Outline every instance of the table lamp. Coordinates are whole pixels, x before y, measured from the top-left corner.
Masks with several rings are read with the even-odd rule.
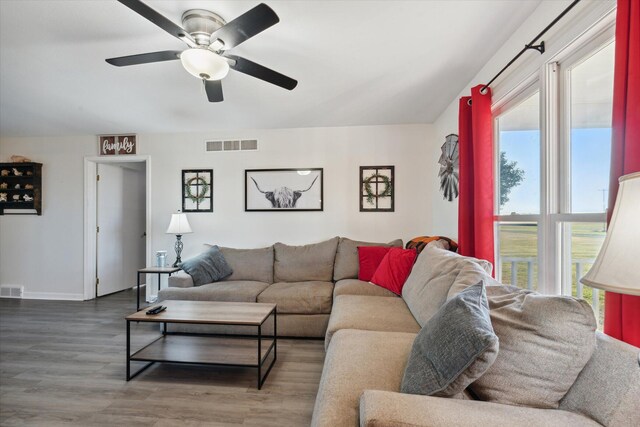
[[[183,248],[183,244],[181,240],[182,235],[185,234],[192,233],[192,230],[189,224],[187,217],[185,213],[176,213],[172,214],[170,223],[168,228],[166,232],[168,234],[176,234],[175,252],[176,250],[176,260],[172,267],[177,267],[181,262],[181,253]]]
[[[594,264],[588,272],[580,281],[587,286],[617,293],[640,296],[640,269],[637,264],[640,259],[640,171],[622,176],[619,180],[619,187],[613,212],[604,242]],[[640,353],[638,359],[640,365]]]

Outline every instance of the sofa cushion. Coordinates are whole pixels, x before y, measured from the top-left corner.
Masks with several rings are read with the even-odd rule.
[[[335,283],[334,292],[334,298],[340,295],[353,295],[394,297],[398,296],[390,291],[374,284],[356,279],[344,279]]]
[[[327,314],[331,313],[333,286],[333,282],[311,281],[304,282],[278,282],[271,285],[258,296],[257,302],[262,303],[273,303],[277,304],[277,313],[300,314]]]
[[[413,249],[391,248],[382,260],[376,271],[371,279],[372,283],[387,289],[398,295],[401,295],[402,289],[406,280],[410,273],[416,257],[416,251]]]
[[[330,319],[325,338],[325,349],[330,345],[333,334],[342,329],[353,329],[379,331],[419,333],[420,327],[401,298],[393,297],[346,295],[341,295],[335,298]]]
[[[218,281],[229,276],[234,272],[225,259],[217,245],[213,245],[204,252],[194,257],[188,259],[180,264],[181,269],[192,277],[194,286],[199,286]]]
[[[158,300],[181,300],[204,301],[254,302],[256,302],[259,294],[267,288],[269,284],[263,282],[251,281],[227,281],[208,284],[197,287],[185,288],[167,288],[161,289],[158,293]]]
[[[391,247],[375,246],[365,246],[357,248],[358,252],[358,280],[367,281],[371,281],[371,280],[382,261],[391,249]]]
[[[500,340],[500,350],[494,364],[483,376],[469,387],[482,400],[513,405],[543,408],[558,408],[559,403],[573,384],[593,353],[596,343],[596,321],[592,310],[586,301],[572,297],[543,295],[509,286],[487,287],[492,325]]]
[[[274,278],[275,282],[322,281],[328,282],[332,280],[333,274],[333,267],[339,238],[337,237],[319,243],[300,246],[292,246],[277,242],[274,246],[275,251],[274,274]]]
[[[397,239],[387,243],[378,243],[352,240],[347,238],[340,238],[336,254],[333,281],[336,281],[349,278],[354,279],[358,278],[359,268],[358,247],[378,246],[385,247],[402,247],[403,243],[401,239]]]
[[[419,426],[440,427],[475,427],[480,426],[503,427],[529,427],[533,426],[556,427],[595,427],[601,425],[579,413],[560,410],[527,408],[478,401],[405,394],[390,391],[372,390],[365,390],[360,400],[360,427],[415,427]]]
[[[407,280],[402,290],[402,296],[414,316],[420,325],[424,326],[427,322],[438,310],[448,298],[467,287],[482,281],[487,285],[499,284],[477,263],[473,260],[447,250],[428,245],[419,255]],[[450,293],[453,286],[454,292]]]
[[[484,285],[481,282],[464,290],[443,305],[440,309],[427,323],[416,337],[403,378],[401,392],[406,393],[446,397],[454,396],[466,389],[468,385],[481,376],[493,363],[498,353],[498,339],[492,328]]]
[[[640,396],[640,365],[638,361],[638,348],[596,331],[596,349],[589,361],[560,403],[560,409],[584,414],[605,426],[640,426],[640,410],[638,410],[638,396]]]
[[[233,274],[225,279],[232,281],[238,280],[253,281],[259,281],[267,283],[273,283],[273,274],[274,252],[273,246],[255,249],[240,249],[221,247],[220,251],[233,270]]]
[[[399,391],[402,376],[415,335],[411,333],[398,333],[350,330],[340,330],[335,335],[326,355],[321,379],[316,399],[311,426],[322,427],[358,426],[359,400],[364,390],[371,389]]]

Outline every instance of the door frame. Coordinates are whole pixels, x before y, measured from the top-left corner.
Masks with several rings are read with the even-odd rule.
[[[126,162],[137,163],[144,162],[146,166],[145,178],[146,206],[146,224],[145,228],[146,236],[146,265],[151,265],[151,250],[152,246],[151,223],[152,214],[151,209],[151,159],[149,155],[133,155],[129,156],[115,156],[111,157],[93,156],[84,158],[84,263],[83,279],[84,287],[84,300],[96,299],[95,275],[97,266],[96,259],[96,247],[97,243],[96,230],[96,205],[97,201],[96,184],[97,164],[102,163],[121,163]]]

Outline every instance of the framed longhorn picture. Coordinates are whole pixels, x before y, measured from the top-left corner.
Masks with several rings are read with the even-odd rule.
[[[295,169],[259,169],[245,170],[245,211],[323,211],[323,168],[313,168]]]

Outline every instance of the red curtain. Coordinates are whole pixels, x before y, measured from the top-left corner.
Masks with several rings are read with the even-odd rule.
[[[472,88],[471,97],[461,97],[459,107],[459,210],[458,229],[459,251],[462,255],[471,256],[488,260],[494,264],[494,234],[493,221],[494,217],[493,136],[491,109],[491,92],[488,87],[485,93],[481,93],[482,84]]]
[[[607,221],[609,221],[613,210],[618,189],[618,177],[630,173],[640,171],[640,0],[618,0],[617,6],[615,59],[612,129],[612,154],[608,204],[609,208]],[[605,319],[604,330],[606,334],[634,345],[640,347],[640,297],[606,292],[605,297]]]

